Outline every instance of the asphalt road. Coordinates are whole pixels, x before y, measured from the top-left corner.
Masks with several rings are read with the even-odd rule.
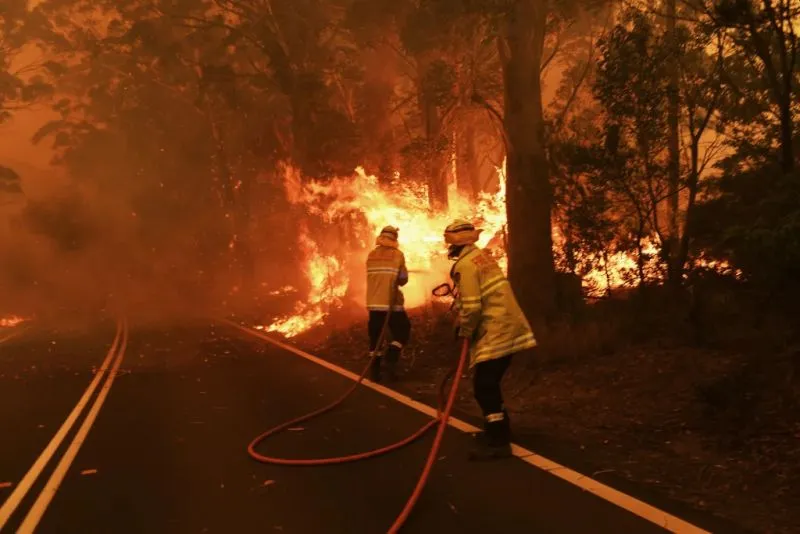
[[[348,379],[275,347],[254,343],[227,327],[179,326],[142,330],[132,325],[130,339],[120,371],[96,420],[36,530],[43,533],[243,533],[254,532],[317,533],[384,533],[399,513],[416,482],[433,435],[395,453],[360,463],[316,468],[275,467],[256,463],[245,453],[249,440],[266,428],[330,402],[351,383]],[[433,475],[404,532],[413,533],[638,533],[665,532],[655,525],[517,459],[478,465],[465,461],[471,437],[449,428]],[[85,333],[63,334],[37,331],[0,345],[0,504],[7,498],[85,391],[114,337],[114,324],[105,324]],[[394,442],[428,421],[425,415],[364,387],[339,410],[270,440],[261,451],[288,457],[326,456],[360,451]],[[47,468],[2,532],[15,532],[52,470]]]

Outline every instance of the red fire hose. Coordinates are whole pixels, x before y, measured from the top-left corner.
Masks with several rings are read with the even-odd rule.
[[[255,450],[258,445],[268,438],[302,422],[307,421],[332,410],[344,402],[362,382],[372,363],[372,357],[356,382],[339,398],[329,405],[307,414],[281,424],[259,435],[248,445],[248,453],[254,459],[263,463],[292,466],[316,466],[346,463],[374,457],[388,453],[410,444],[421,437],[438,423],[438,429],[424,467],[416,486],[402,511],[388,531],[389,534],[396,534],[408,518],[423,490],[437,456],[456,396],[459,380],[463,373],[469,346],[468,340],[464,340],[457,366],[441,382],[439,390],[439,405],[437,409],[437,417],[412,434],[400,441],[381,448],[346,456],[310,459],[288,459],[265,456]],[[445,400],[446,385],[451,377],[455,379]]]

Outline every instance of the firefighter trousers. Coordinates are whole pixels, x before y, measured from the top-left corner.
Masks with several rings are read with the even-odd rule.
[[[473,385],[475,399],[483,412],[485,423],[485,432],[492,444],[501,445],[507,444],[510,440],[510,424],[507,411],[505,410],[501,388],[502,379],[508,369],[512,359],[512,355],[477,363],[474,370]]]
[[[408,316],[404,310],[392,311],[388,321],[387,330],[388,337],[392,342],[386,355],[392,359],[396,359],[410,338],[411,326]],[[376,350],[383,326],[386,320],[387,311],[378,311],[370,310],[369,315],[368,329],[369,333],[369,349],[371,353]]]

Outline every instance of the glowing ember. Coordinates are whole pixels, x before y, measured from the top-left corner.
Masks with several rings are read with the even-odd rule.
[[[285,294],[296,292],[295,288],[287,285],[279,289],[269,292],[270,297],[271,296],[276,296],[287,295]]]
[[[22,323],[26,321],[26,319],[22,317],[14,315],[10,315],[12,316],[0,317],[0,327],[5,328],[10,328],[15,327]]]

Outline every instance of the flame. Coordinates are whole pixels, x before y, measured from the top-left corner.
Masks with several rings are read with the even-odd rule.
[[[505,164],[499,169],[501,186],[495,194],[482,193],[475,203],[451,187],[449,191],[449,209],[438,212],[429,209],[428,188],[423,185],[400,181],[400,176],[396,172],[389,184],[382,184],[376,176],[367,174],[360,166],[351,177],[338,178],[326,184],[316,181],[304,182],[298,172],[290,166],[284,169],[287,197],[291,203],[303,206],[307,213],[334,227],[347,228],[353,234],[350,243],[337,243],[332,254],[325,255],[305,227],[301,232],[300,242],[306,261],[305,272],[310,288],[309,300],[298,304],[293,315],[283,318],[263,329],[281,333],[287,337],[293,337],[326,318],[331,309],[342,305],[346,295],[353,301],[364,303],[365,293],[364,263],[377,235],[384,226],[390,225],[400,227],[400,247],[405,256],[407,267],[412,273],[409,283],[402,288],[407,308],[421,307],[428,301],[431,290],[447,278],[450,267],[443,238],[444,229],[454,218],[467,218],[484,230],[477,245],[492,250],[505,270],[504,230],[505,226]]]
[[[0,328],[12,328],[17,326],[26,321],[27,319],[19,316],[13,315],[9,315],[11,316],[0,317]]]
[[[301,187],[294,173],[287,176],[287,185],[292,201],[304,205],[309,212],[332,224],[346,224],[354,228],[358,252],[350,260],[351,279],[363,278],[363,264],[367,253],[382,228],[387,225],[398,226],[400,246],[405,255],[407,267],[416,274],[404,289],[407,305],[412,308],[425,304],[431,288],[439,284],[450,269],[443,238],[443,230],[454,218],[468,218],[484,230],[478,245],[485,248],[500,232],[505,225],[505,191],[503,187],[495,194],[484,193],[475,204],[451,189],[448,209],[436,213],[429,209],[427,186],[405,182],[401,184],[399,175],[395,174],[392,181],[386,185],[380,184],[376,176],[366,174],[363,168],[357,168],[354,176],[335,180],[327,185],[313,181]]]
[[[334,235],[319,236],[302,227],[299,242],[305,258],[304,272],[311,288],[308,299],[297,304],[293,314],[269,325],[256,328],[293,337],[324,321],[331,311],[349,300],[363,307],[366,293],[364,263],[377,235],[384,226],[391,225],[399,228],[399,241],[411,276],[408,284],[402,288],[407,308],[421,307],[429,301],[432,288],[447,280],[450,267],[443,238],[444,228],[455,218],[467,219],[483,230],[478,246],[489,250],[507,274],[506,233],[506,161],[497,169],[499,188],[495,193],[483,192],[475,202],[461,194],[453,182],[448,186],[449,202],[447,209],[436,211],[430,210],[427,185],[401,180],[397,172],[386,184],[358,167],[352,176],[337,178],[329,182],[307,181],[292,167],[284,168],[284,183],[288,200],[293,204],[302,206],[307,214],[327,224]],[[579,258],[579,264],[586,266],[582,279],[585,292],[591,296],[601,296],[611,288],[635,285],[638,277],[638,267],[635,255],[619,252],[598,262],[587,256]],[[661,279],[658,239],[650,238],[643,241],[644,271],[648,279]],[[563,249],[563,238],[554,227],[554,247]],[[294,289],[288,286],[272,294],[283,294]]]
[[[591,270],[582,276],[582,285],[587,295],[591,297],[598,297],[607,293],[609,289],[634,286],[638,281],[638,265],[636,257],[626,252],[618,252],[610,255],[605,259],[601,258]],[[644,263],[643,270],[648,280],[661,279],[663,275],[660,271],[659,258],[660,248],[655,238],[645,238],[642,243],[642,253],[644,257]]]
[[[268,327],[258,328],[270,332],[277,332],[282,334],[286,337],[293,337],[325,319],[329,314],[331,309],[342,306],[342,299],[347,291],[349,279],[338,258],[321,254],[317,245],[310,237],[307,229],[302,227],[299,242],[307,259],[305,274],[309,281],[310,292],[306,301],[297,302],[293,315],[281,319],[273,323]],[[295,289],[290,286],[286,286],[281,291],[287,292]]]
[[[727,260],[710,258],[702,252],[694,262],[695,267],[698,268],[713,271],[722,275],[731,276],[737,280],[744,280],[744,274],[742,270],[734,267]]]
[[[278,296],[287,295],[285,294],[296,292],[296,289],[292,286],[289,285],[282,287],[279,289],[268,292],[270,296]]]

